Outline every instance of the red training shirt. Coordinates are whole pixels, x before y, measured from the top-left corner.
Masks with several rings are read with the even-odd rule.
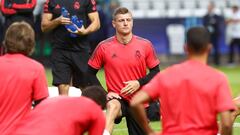
[[[92,67],[96,69],[101,69],[99,68],[104,67],[106,81],[108,92],[113,92],[117,93],[128,101],[132,98],[132,95],[126,96],[120,94],[121,89],[125,86],[124,82],[132,80],[136,80],[142,78],[146,76],[147,68],[152,68],[158,65],[159,61],[157,57],[151,42],[147,40],[140,37],[134,35],[131,40],[128,44],[124,45],[117,41],[116,37],[112,37],[108,39],[101,42],[95,50],[92,56],[89,60],[88,64]]]
[[[32,105],[32,101],[42,99],[48,96],[48,88],[44,68],[41,64],[21,54],[6,54],[0,57],[0,134],[3,135],[7,134],[9,131],[13,130],[14,125],[31,110]]]
[[[234,109],[234,105],[233,105],[229,86],[226,78],[224,74],[204,64],[193,60],[189,60],[183,63],[173,66],[160,73],[147,84],[143,88],[144,91],[147,92],[152,99],[160,98],[161,110],[163,121],[162,125],[163,127],[162,134],[165,135],[175,134],[182,135],[216,135],[218,131],[217,116],[218,113],[221,112]]]
[[[25,117],[17,126],[17,130],[13,132],[9,135],[83,135],[85,131],[88,131],[88,135],[102,135],[105,125],[105,118],[102,109],[95,102],[88,98],[84,97],[74,97],[60,96],[46,99],[36,106],[36,108]]]

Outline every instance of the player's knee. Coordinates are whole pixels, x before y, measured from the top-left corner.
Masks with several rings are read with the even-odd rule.
[[[108,102],[107,105],[107,110],[112,111],[120,111],[121,105],[119,101],[117,100],[112,100]]]

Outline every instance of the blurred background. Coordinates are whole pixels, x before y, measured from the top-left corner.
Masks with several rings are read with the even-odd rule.
[[[211,34],[212,38],[212,42],[214,45],[210,56],[209,63],[225,73],[228,77],[232,91],[233,97],[239,96],[240,80],[240,43],[230,47],[231,42],[235,35],[240,39],[240,10],[237,8],[240,7],[240,0],[97,0],[97,7],[99,12],[101,23],[101,29],[90,35],[89,38],[93,49],[99,42],[111,36],[115,33],[111,23],[111,15],[114,10],[115,9],[120,6],[127,7],[132,12],[134,19],[134,27],[133,32],[137,35],[146,38],[152,42],[161,62],[161,70],[170,65],[181,62],[185,57],[183,48],[185,40],[185,33],[190,27],[197,26],[203,26],[207,28]],[[40,28],[41,20],[41,15],[43,11],[43,5],[46,0],[37,0],[37,4],[33,12],[34,16],[34,27],[36,34],[36,44],[35,51],[32,57],[42,63],[46,68],[46,73],[49,86],[52,85],[51,65],[49,59],[51,53],[52,47],[49,41],[50,33],[42,33]],[[118,135],[127,134],[127,130],[124,124],[119,124],[114,131],[114,135]],[[0,13],[0,40],[2,43],[5,17]],[[240,133],[240,118],[238,118],[234,126],[234,134],[236,135]],[[106,88],[104,74],[102,70],[98,73],[98,77],[105,88]],[[152,123],[156,130],[159,130],[159,122]],[[231,52],[234,58],[232,62],[229,59]],[[233,10],[235,6],[238,10]],[[237,20],[234,23],[233,19]]]
[[[214,62],[212,55],[209,61],[210,64],[219,65],[239,65],[240,61],[240,45],[234,49],[236,51],[234,63],[228,63],[229,46],[231,39],[231,30],[230,25],[227,25],[226,21],[232,14],[232,6],[240,6],[240,0],[97,0],[98,8],[101,21],[101,29],[89,36],[89,39],[94,47],[101,41],[113,35],[114,31],[111,24],[111,15],[114,9],[120,6],[126,7],[132,11],[134,19],[134,33],[150,40],[153,44],[160,59],[163,64],[179,63],[184,57],[184,52],[183,47],[185,39],[185,33],[190,27],[204,25],[204,17],[211,10],[221,18],[217,22],[217,45],[219,49],[219,63]],[[46,0],[37,0],[37,4],[33,12],[35,24],[36,38],[37,43],[33,57],[42,63],[46,66],[50,66],[48,59],[51,54],[51,45],[49,42],[49,33],[42,33],[40,28],[42,9],[43,11],[43,5]],[[0,14],[0,40],[3,40],[3,31],[4,17]],[[211,2],[215,6],[211,9],[208,8]],[[212,49],[212,54],[217,50]]]

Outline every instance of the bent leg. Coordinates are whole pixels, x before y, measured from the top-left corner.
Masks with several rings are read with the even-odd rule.
[[[120,102],[116,99],[114,99],[110,100],[107,104],[106,119],[106,126],[105,128],[111,135],[113,130],[114,125],[114,121],[116,118],[121,116],[122,115],[121,110],[121,106]]]

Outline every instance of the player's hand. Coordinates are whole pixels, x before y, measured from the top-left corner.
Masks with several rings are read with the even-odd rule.
[[[116,99],[121,99],[121,98],[118,94],[113,92],[109,92],[107,95],[107,100]]]
[[[128,95],[130,95],[137,91],[140,87],[140,83],[136,80],[131,80],[133,81],[128,81],[123,83],[127,85],[125,87],[121,89],[121,94]]]
[[[78,28],[77,26],[77,31],[76,32],[72,32],[79,35],[87,35],[88,33],[83,24],[81,28]]]
[[[64,16],[59,16],[57,19],[58,23],[64,25],[72,23],[71,22],[70,18],[62,17]]]

